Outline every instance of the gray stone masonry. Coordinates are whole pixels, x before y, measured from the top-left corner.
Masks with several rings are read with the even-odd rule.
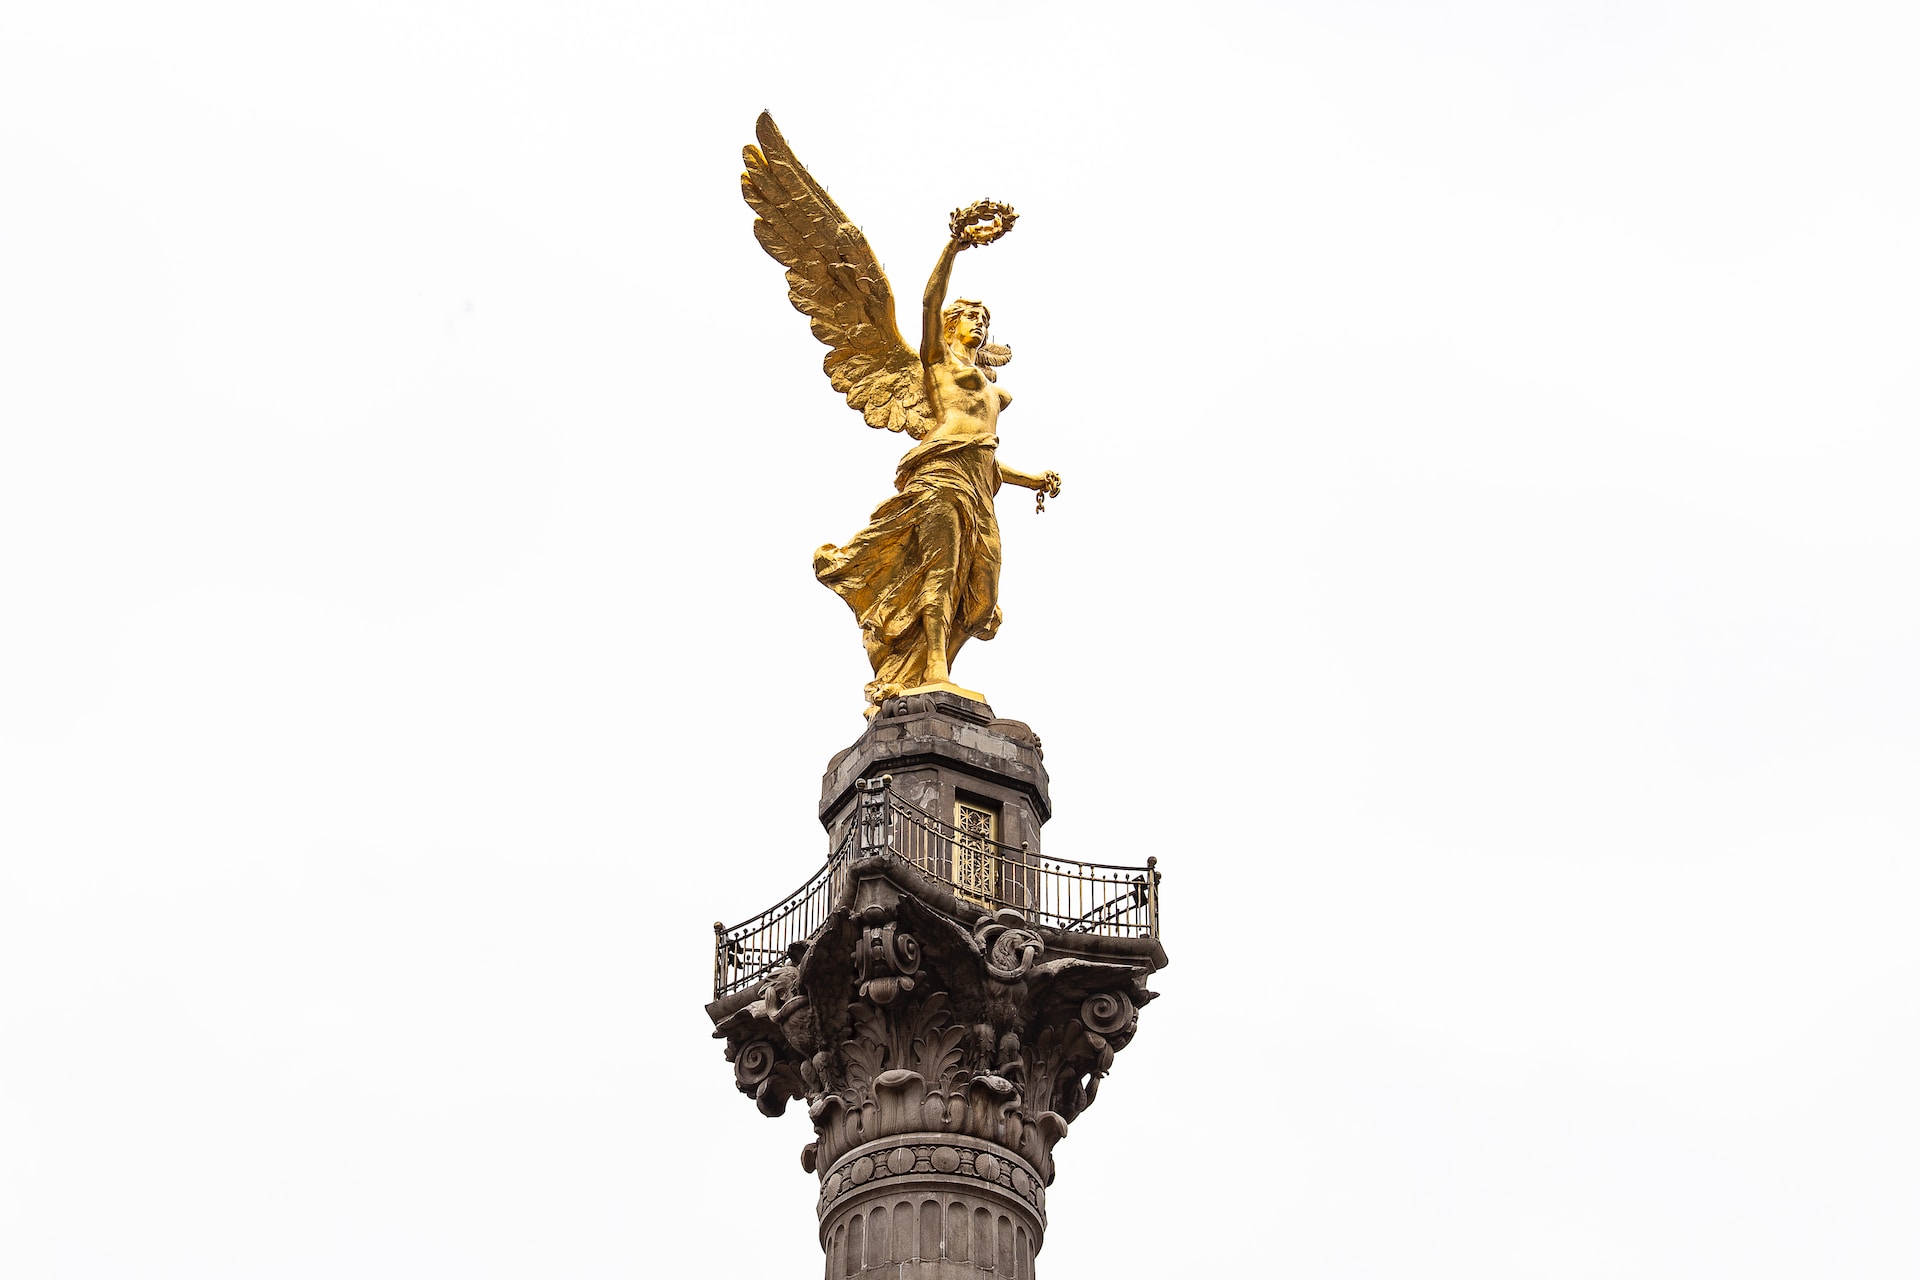
[[[855,743],[835,756],[823,777],[818,816],[829,833],[829,848],[837,847],[853,817],[854,782],[889,774],[895,795],[924,812],[950,821],[956,800],[971,797],[987,801],[1000,815],[1000,843],[1018,848],[1024,843],[1039,854],[1041,826],[1052,816],[1040,739],[1021,721],[996,718],[988,705],[941,691],[888,700]]]

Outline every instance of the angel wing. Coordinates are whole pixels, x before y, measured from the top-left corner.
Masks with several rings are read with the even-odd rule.
[[[757,216],[752,230],[766,252],[785,267],[791,305],[810,318],[813,335],[830,348],[822,363],[831,383],[870,425],[922,438],[934,425],[918,353],[903,340],[897,326],[891,288],[864,235],[797,160],[768,112],[762,112],[755,127],[759,145],[744,147],[743,196]]]

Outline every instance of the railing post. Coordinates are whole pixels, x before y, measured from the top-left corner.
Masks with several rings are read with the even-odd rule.
[[[722,921],[714,921],[715,940],[714,945],[714,990],[716,1000],[724,993],[725,981],[723,957],[724,951],[724,935],[725,927]]]
[[[1150,854],[1147,860],[1147,885],[1149,916],[1149,937],[1158,938],[1158,911],[1157,888],[1159,874],[1156,869],[1157,857]]]
[[[859,797],[859,808],[857,817],[859,857],[872,857],[891,849],[891,816],[889,799],[890,775],[883,775],[879,778],[856,780],[854,785]]]

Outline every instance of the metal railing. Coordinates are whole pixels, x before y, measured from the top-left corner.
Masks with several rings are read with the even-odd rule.
[[[810,879],[774,906],[730,928],[715,922],[714,993],[717,998],[754,984],[788,958],[790,946],[808,941],[824,924],[837,899],[844,880],[853,833]]]
[[[949,886],[958,897],[988,910],[1012,907],[1033,923],[1066,932],[1119,937],[1158,938],[1158,860],[1149,856],[1145,866],[1120,866],[1052,858],[963,831],[898,799],[889,792],[890,777],[855,782],[858,800],[855,822],[830,859],[803,885],[774,906],[731,928],[715,924],[714,990],[716,998],[752,986],[788,957],[790,946],[807,941],[820,928],[839,897],[849,864],[856,858],[890,854]]]
[[[1013,907],[1031,922],[1064,931],[1124,937],[1158,937],[1156,859],[1150,857],[1145,866],[1119,866],[1052,858],[957,829],[951,824],[891,797],[891,851],[902,860],[951,886],[958,896],[990,910]]]

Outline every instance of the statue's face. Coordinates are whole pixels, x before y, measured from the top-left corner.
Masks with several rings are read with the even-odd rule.
[[[987,343],[988,319],[984,308],[977,306],[962,306],[954,314],[949,324],[950,341],[968,348],[977,348]]]

